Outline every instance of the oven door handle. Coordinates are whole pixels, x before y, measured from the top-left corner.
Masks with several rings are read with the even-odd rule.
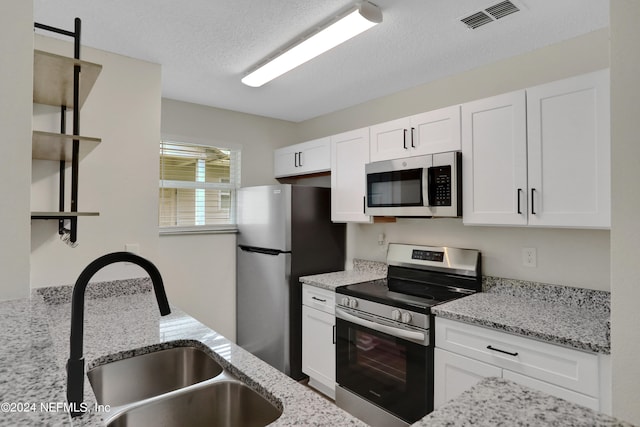
[[[413,331],[394,327],[367,320],[349,313],[336,306],[335,313],[337,317],[355,324],[369,328],[376,331],[384,333],[399,338],[404,339],[426,346],[428,345],[427,338],[423,332]]]

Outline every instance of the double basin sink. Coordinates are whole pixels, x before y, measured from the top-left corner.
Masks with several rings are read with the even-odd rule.
[[[282,412],[262,396],[228,372],[208,354],[193,346],[179,346],[140,355],[98,366],[88,371],[88,377],[99,405],[110,405],[111,410],[106,421],[109,427],[162,425],[167,426],[185,426],[256,427],[268,425],[279,418]]]

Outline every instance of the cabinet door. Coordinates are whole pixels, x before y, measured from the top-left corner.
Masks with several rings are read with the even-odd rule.
[[[274,175],[276,178],[295,175],[297,172],[297,161],[298,151],[296,146],[289,146],[274,150]]]
[[[369,128],[364,128],[336,135],[331,137],[331,186],[332,208],[332,222],[371,222],[371,217],[364,213],[366,190],[365,164],[369,162]]]
[[[385,160],[407,157],[417,154],[411,154],[410,118],[407,117],[375,125],[370,127],[370,156],[371,162]]]
[[[518,91],[468,103],[462,105],[463,200],[463,223],[469,224],[527,225],[527,164],[525,91]]]
[[[326,137],[299,144],[300,150],[299,148],[298,162],[300,173],[306,174],[330,171],[330,137]]]
[[[412,155],[419,155],[461,150],[461,130],[460,107],[461,106],[457,105],[416,115],[411,117],[410,132],[410,146],[412,150]]]
[[[530,215],[528,224],[543,226],[610,228],[610,117],[609,70],[603,70],[527,89],[529,178]]]
[[[274,174],[276,178],[329,171],[330,169],[330,138],[326,137],[294,145],[281,148],[274,151]]]
[[[333,398],[335,397],[335,349],[334,336],[335,316],[316,309],[303,305],[302,334],[302,371],[310,377],[310,385],[311,385]]]
[[[452,399],[453,399],[479,382],[484,378],[493,376],[496,377],[501,377],[503,370],[497,367],[444,350],[435,347],[434,352],[434,409],[436,409]]]

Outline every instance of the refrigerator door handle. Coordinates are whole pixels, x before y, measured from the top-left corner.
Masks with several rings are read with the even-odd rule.
[[[277,249],[262,248],[256,247],[247,246],[243,245],[239,245],[239,248],[243,251],[269,255],[276,256],[283,253],[290,253],[290,251],[284,251]]]

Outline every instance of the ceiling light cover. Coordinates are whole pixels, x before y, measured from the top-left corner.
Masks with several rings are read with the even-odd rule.
[[[376,5],[365,1],[357,8],[348,13],[340,19],[327,26],[253,71],[241,80],[246,86],[259,87],[285,73],[308,61],[376,25],[382,21],[382,13]]]

